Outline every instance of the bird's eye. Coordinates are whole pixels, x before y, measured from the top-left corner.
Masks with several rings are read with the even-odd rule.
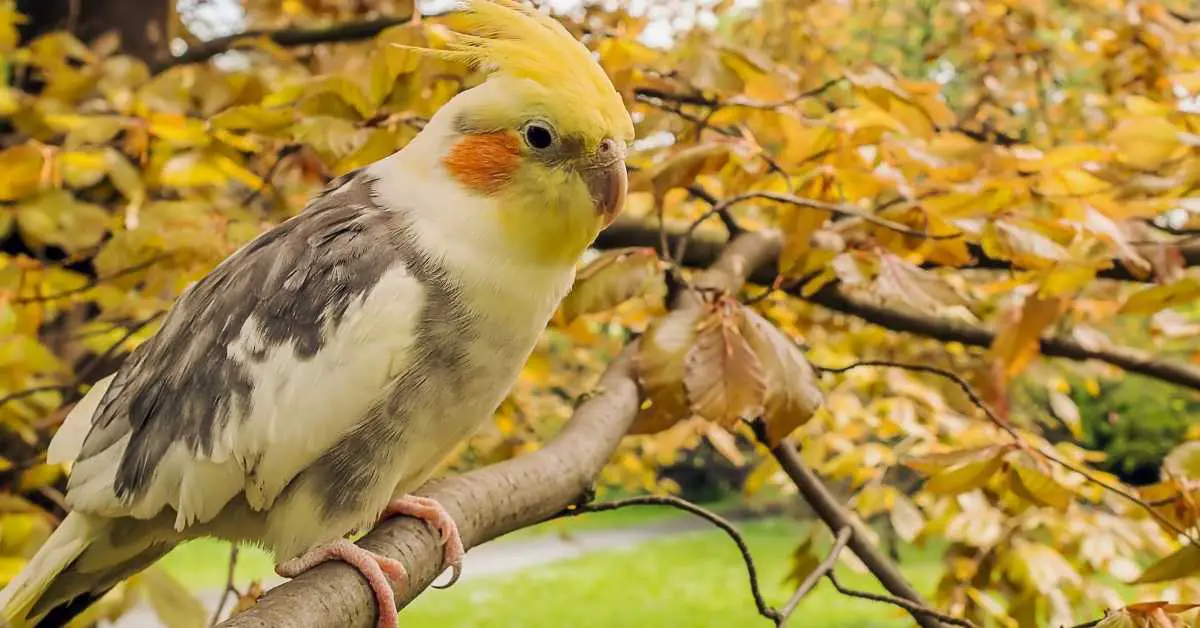
[[[529,146],[535,149],[542,150],[551,147],[554,141],[554,133],[548,126],[543,123],[537,122],[531,122],[524,128],[524,139]]]

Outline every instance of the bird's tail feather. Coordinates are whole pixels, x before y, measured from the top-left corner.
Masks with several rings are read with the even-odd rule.
[[[78,558],[96,536],[98,523],[84,515],[73,513],[67,516],[20,573],[0,593],[0,628],[27,628],[37,619],[26,616],[59,574]]]

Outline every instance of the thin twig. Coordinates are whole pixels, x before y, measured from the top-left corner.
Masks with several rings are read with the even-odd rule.
[[[305,146],[302,144],[287,144],[279,149],[276,154],[276,158],[262,178],[262,183],[253,190],[242,202],[242,206],[248,206],[260,196],[268,188],[274,185],[273,180],[286,158],[296,153]]]
[[[71,388],[71,384],[57,384],[53,385],[41,385],[20,390],[0,398],[0,407],[12,402],[43,392],[58,391]]]
[[[765,199],[806,208],[829,211],[833,213],[852,218],[858,218],[875,225],[908,236],[932,240],[949,240],[963,237],[963,233],[936,235],[923,231],[912,229],[904,225],[864,212],[857,208],[847,204],[831,203],[780,193],[764,191],[755,191],[742,194],[723,200],[721,209],[725,210],[734,205],[753,199]]]
[[[679,509],[704,519],[715,525],[727,534],[736,544],[746,566],[752,595],[760,615],[780,625],[780,613],[768,604],[761,593],[757,569],[749,548],[743,536],[731,522],[717,514],[700,506],[674,496],[644,496],[606,502],[587,504],[570,508],[564,511],[560,516],[574,516],[589,512],[601,512],[634,506],[655,505],[667,506]]]
[[[168,257],[164,254],[155,256],[145,261],[113,272],[108,275],[89,277],[85,283],[78,287],[44,295],[14,298],[10,303],[17,304],[25,304],[45,302],[61,299],[86,292],[106,282],[144,270]]]
[[[840,529],[837,534],[834,543],[826,557],[805,579],[798,587],[794,594],[780,611],[779,625],[783,626],[793,613],[804,597],[812,590],[822,577],[830,573],[834,568],[841,552],[849,541],[854,531],[851,527],[847,526]]]
[[[232,544],[231,547],[227,572],[226,583],[209,625],[210,628],[214,628],[219,622],[222,615],[228,598],[230,593],[234,594],[235,598],[239,593],[234,583],[235,571],[240,551],[240,547],[236,544]]]
[[[902,363],[885,360],[865,360],[837,368],[813,365],[820,372],[837,374],[861,367],[882,367],[897,368],[936,375],[954,382],[965,393],[972,403],[984,413],[990,422],[1006,432],[1023,448],[1035,452],[1049,461],[1082,477],[1087,481],[1123,498],[1145,510],[1148,514],[1166,528],[1186,538],[1194,545],[1200,546],[1200,541],[1158,512],[1151,504],[1131,493],[1101,480],[1085,470],[1062,459],[1055,454],[1040,447],[1028,444],[1007,422],[1000,419],[982,399],[969,383],[960,376],[947,370],[927,365]]]
[[[960,376],[952,372],[936,367],[920,364],[913,364],[884,360],[863,360],[841,367],[830,367],[813,365],[814,369],[823,373],[840,374],[862,367],[887,367],[926,373],[936,375],[947,379],[955,383],[966,394],[973,404],[985,413],[990,421],[999,425],[1005,424],[984,402],[969,383]]]
[[[734,237],[743,231],[724,206],[723,202],[709,193],[697,184],[692,184],[686,188],[688,192],[706,202],[710,207],[706,212],[692,222],[682,235],[672,258],[675,266],[682,266],[687,250],[697,228],[711,217],[715,215],[720,217],[728,232],[730,237]],[[660,236],[665,239],[665,232]],[[664,239],[664,247],[667,241]]]
[[[114,355],[127,340],[147,326],[166,314],[166,311],[160,311],[140,320],[126,330],[122,337],[112,344],[101,354],[80,369],[72,386],[77,387],[83,383],[93,372],[97,368]]]
[[[840,594],[852,597],[890,604],[904,609],[911,613],[922,615],[936,619],[941,622],[966,628],[976,628],[976,624],[966,619],[948,615],[922,605],[917,604],[905,599],[889,595],[869,593],[843,587],[837,579],[835,575],[831,570],[826,576]]]
[[[814,88],[785,99],[773,102],[760,102],[735,97],[724,101],[710,98],[695,93],[689,94],[670,92],[653,88],[639,88],[635,90],[635,97],[651,99],[667,102],[705,107],[715,110],[728,107],[738,107],[765,110],[773,110],[795,104],[801,101],[821,94],[845,80],[845,77],[835,77]]]

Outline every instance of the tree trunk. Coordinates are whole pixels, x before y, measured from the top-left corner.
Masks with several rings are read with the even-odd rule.
[[[121,53],[132,55],[148,63],[164,60],[169,53],[168,31],[173,5],[169,0],[17,0],[18,11],[28,16],[29,21],[20,28],[21,41],[27,42],[41,35],[58,30],[67,30],[85,43],[109,32],[115,32],[120,38]]]

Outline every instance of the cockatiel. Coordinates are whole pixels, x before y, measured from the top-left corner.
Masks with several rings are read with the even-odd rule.
[[[367,577],[379,605],[379,627],[396,625],[393,583],[402,584],[404,566],[348,542],[346,535],[393,514],[421,517],[441,532],[457,575],[463,549],[453,519],[433,500],[410,495],[451,451],[493,413],[511,386],[558,303],[572,284],[577,258],[621,209],[627,184],[624,156],[635,129],[620,96],[591,54],[556,21],[512,0],[469,0],[462,15],[470,26],[445,49],[425,52],[468,62],[488,71],[487,80],[448,101],[405,149],[335,181],[298,215],[250,242],[181,295],[156,334],[132,353],[116,374],[98,383],[71,412],[49,448],[51,462],[73,461],[66,498],[71,512],[27,566],[0,595],[1,616],[10,626],[58,625],[121,580],[147,567],[183,540],[204,536],[260,544],[275,553],[278,573],[290,578],[328,559],[347,561]]]

